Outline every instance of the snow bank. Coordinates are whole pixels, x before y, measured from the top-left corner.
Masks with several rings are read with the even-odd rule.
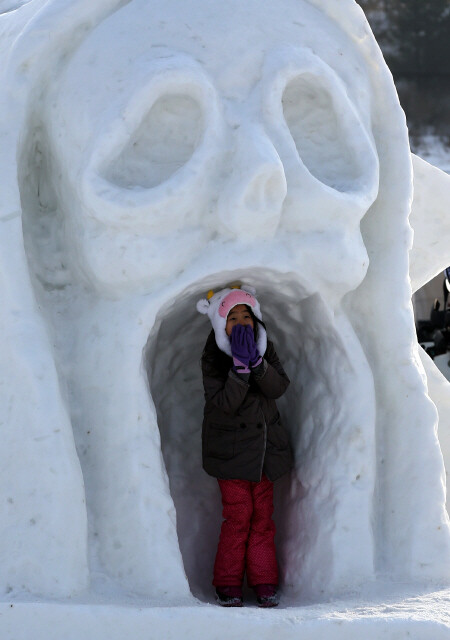
[[[428,392],[439,413],[439,420],[438,435],[444,461],[446,472],[447,500],[447,512],[450,513],[450,493],[448,489],[450,485],[449,481],[450,471],[450,383],[433,361],[421,347],[418,351],[427,377]],[[448,354],[438,358],[443,358],[446,367],[449,358]]]
[[[414,231],[414,244],[411,253],[411,277],[413,292],[418,290],[422,286],[447,267],[450,263],[450,248],[448,240],[450,233],[450,222],[448,214],[447,203],[450,196],[450,176],[418,157],[413,155],[414,177],[414,199],[411,212],[411,221]]]

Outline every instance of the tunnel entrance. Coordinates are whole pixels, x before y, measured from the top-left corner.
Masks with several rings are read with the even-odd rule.
[[[344,343],[334,324],[333,315],[319,295],[308,295],[295,274],[281,276],[266,270],[246,272],[245,283],[255,286],[269,337],[274,343],[281,361],[292,382],[285,396],[277,401],[283,423],[289,432],[295,458],[295,470],[275,483],[275,520],[277,528],[276,540],[281,584],[284,590],[295,589],[305,566],[316,563],[315,571],[324,579],[333,561],[333,542],[329,534],[332,515],[338,502],[333,487],[333,477],[343,473],[338,451],[343,447],[341,422],[347,423],[342,401],[348,393],[349,374],[354,375]],[[177,532],[185,569],[192,593],[201,600],[211,600],[212,571],[221,523],[221,501],[217,481],[203,472],[201,456],[201,433],[204,401],[200,363],[202,351],[211,327],[207,317],[196,312],[196,303],[211,288],[217,291],[237,280],[238,274],[229,272],[226,277],[219,275],[212,281],[196,283],[159,312],[144,353],[150,392],[156,408],[161,439],[161,446],[177,516]],[[321,559],[319,565],[314,550],[319,543]],[[335,460],[334,468],[330,468],[330,450]]]

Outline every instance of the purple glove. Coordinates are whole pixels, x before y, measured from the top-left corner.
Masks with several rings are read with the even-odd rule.
[[[254,337],[254,332],[250,325],[245,326],[246,331],[245,333],[248,347],[249,355],[249,364],[252,369],[259,365],[263,361],[259,353],[258,348],[255,342]]]
[[[238,373],[250,373],[249,365],[250,361],[250,354],[246,330],[246,326],[238,324],[233,327],[232,330],[230,339],[231,345],[231,350],[233,358],[233,368]]]

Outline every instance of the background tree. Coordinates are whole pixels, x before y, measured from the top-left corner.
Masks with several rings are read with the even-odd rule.
[[[450,0],[394,0],[386,3],[384,9],[386,17],[386,37],[390,45],[391,52],[387,59],[393,71],[403,74],[432,75],[450,75]]]
[[[434,133],[450,141],[450,0],[357,0],[365,12],[367,17],[394,77],[402,106],[406,112],[412,143],[423,134]]]

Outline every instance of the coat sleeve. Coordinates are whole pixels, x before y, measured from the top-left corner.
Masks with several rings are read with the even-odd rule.
[[[255,375],[254,379],[260,390],[267,398],[276,399],[283,395],[290,383],[290,381],[281,364],[275,350],[273,344],[269,342],[263,361],[264,368],[260,376]]]
[[[202,368],[204,392],[206,402],[211,402],[217,407],[223,411],[230,414],[235,414],[243,402],[249,389],[249,384],[230,369],[229,373],[225,376],[214,366],[214,362],[211,359],[203,357],[202,360]]]

